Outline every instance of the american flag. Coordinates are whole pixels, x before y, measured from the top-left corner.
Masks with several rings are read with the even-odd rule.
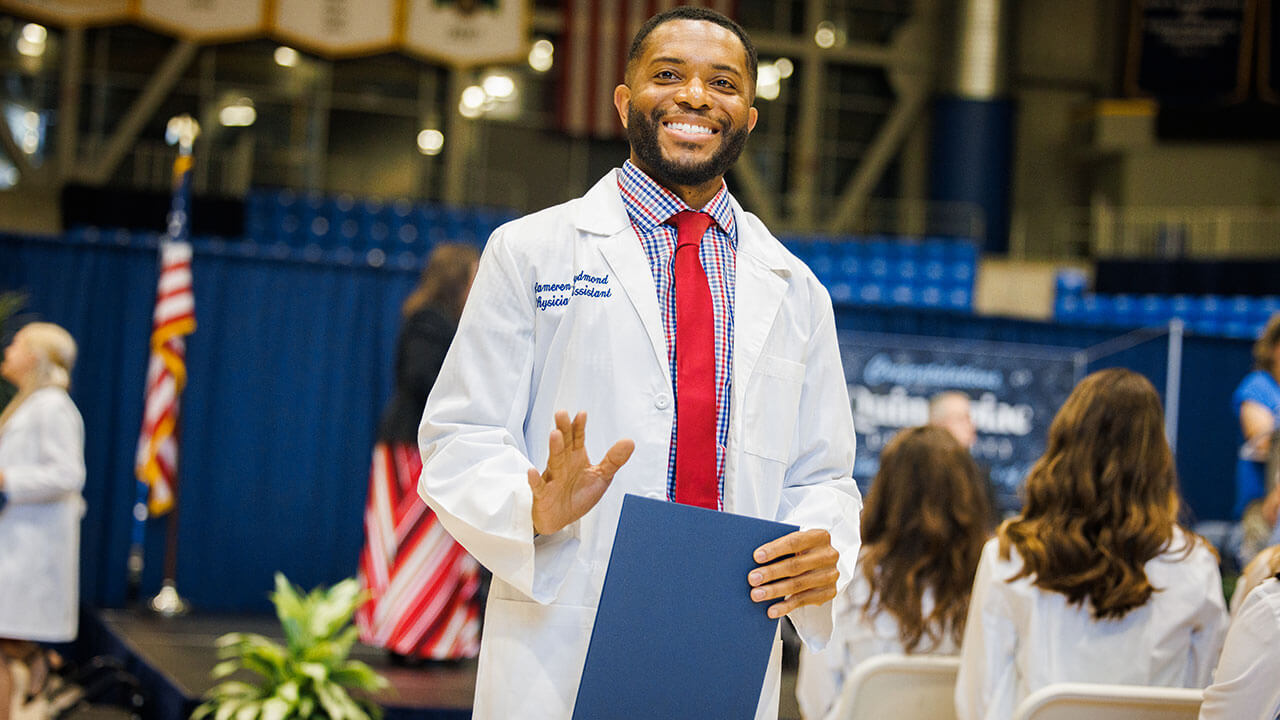
[[[137,450],[135,471],[139,482],[139,505],[145,503],[149,516],[161,515],[173,508],[177,474],[179,398],[186,383],[185,340],[196,328],[191,268],[192,249],[189,240],[189,205],[192,159],[188,148],[184,148],[175,163],[173,197],[166,236],[160,245],[160,270],[154,313],[144,403],[144,414]]]
[[[621,0],[563,0],[564,36],[559,50],[560,84],[559,120],[562,129],[572,135],[605,138],[622,137],[622,127],[613,103],[614,88],[623,82],[626,60],[633,35],[650,16],[679,5],[699,5],[711,8],[732,18],[736,9],[736,0],[704,0],[700,2],[684,2],[676,0],[643,0],[628,2]]]

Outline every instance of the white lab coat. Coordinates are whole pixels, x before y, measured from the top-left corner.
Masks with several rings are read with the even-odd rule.
[[[1219,654],[1228,622],[1216,555],[1204,542],[1197,541],[1188,554],[1185,545],[1191,540],[1179,527],[1168,550],[1145,563],[1144,570],[1155,591],[1146,603],[1117,620],[1094,620],[1089,604],[1071,605],[1064,594],[1039,589],[1026,577],[1008,582],[1023,566],[1019,554],[1011,547],[1009,559],[1000,559],[997,538],[987,542],[977,572],[962,644],[956,691],[956,707],[958,720],[1009,720],[1017,704],[1032,692],[1056,682],[1086,682],[1168,687],[1205,688]]]
[[[918,647],[907,653],[900,638],[900,625],[892,613],[882,610],[870,617],[863,611],[871,590],[860,566],[847,590],[835,599],[835,624],[830,642],[821,650],[800,649],[796,682],[796,697],[804,720],[841,720],[848,715],[841,702],[844,684],[859,664],[874,657],[905,654],[954,656],[960,650],[950,630],[944,630],[936,644],[924,638]],[[921,597],[921,614],[926,617],[934,610],[933,590],[926,590]]]
[[[486,609],[474,718],[569,718],[572,710],[624,492],[664,499],[674,403],[665,339],[651,270],[618,193],[615,172],[610,172],[583,197],[506,224],[490,237],[452,347],[427,404],[419,436],[424,462],[419,491],[451,534],[495,575]],[[839,555],[840,589],[849,581],[859,546],[860,496],[853,481],[854,432],[829,297],[810,271],[772,237],[759,220],[733,204],[738,230],[731,413],[723,496],[724,510],[829,530]],[[587,451],[594,462],[619,438],[633,438],[637,447],[600,502],[579,521],[553,535],[533,537],[527,469],[545,467],[555,411],[587,411]],[[801,608],[790,615],[806,642],[822,645],[831,631],[831,603]],[[777,716],[781,645],[777,640],[756,717]],[[570,295],[565,285],[591,290],[593,295]],[[583,271],[596,280],[574,281]]]
[[[1248,594],[1232,622],[1214,676],[1214,683],[1205,691],[1199,717],[1203,720],[1272,720],[1280,715],[1280,580],[1270,579],[1259,585]]]
[[[78,614],[80,523],[85,507],[80,492],[86,479],[83,452],[84,429],[81,416],[64,390],[49,386],[33,392],[12,415],[0,433],[0,469],[4,475],[4,491],[9,502],[0,511],[0,637],[52,642],[68,642],[76,637]]]

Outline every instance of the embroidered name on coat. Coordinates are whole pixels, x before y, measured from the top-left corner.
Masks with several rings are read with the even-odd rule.
[[[536,305],[540,312],[550,308],[567,306],[571,297],[580,297],[596,299],[610,298],[612,294],[609,275],[592,275],[584,271],[578,273],[571,283],[535,283],[534,288]]]

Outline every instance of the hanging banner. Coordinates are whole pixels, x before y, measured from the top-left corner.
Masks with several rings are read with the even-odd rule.
[[[197,42],[213,42],[244,38],[261,33],[265,27],[265,0],[138,0],[135,16],[140,22],[156,27],[162,32]]]
[[[1192,104],[1239,102],[1247,97],[1251,80],[1251,62],[1256,0],[1132,0],[1132,18],[1126,76],[1127,91],[1131,95],[1153,96],[1165,102]]]
[[[528,50],[529,24],[527,0],[407,0],[407,17],[405,23],[404,50],[443,63],[462,67],[522,60]]]
[[[44,22],[60,25],[87,25],[108,24],[128,19],[130,0],[0,0],[0,9],[6,10]]]
[[[989,472],[1000,511],[1011,512],[1020,507],[1018,493],[1027,472],[1044,451],[1049,425],[1078,378],[1075,350],[1013,344],[842,331],[840,335],[841,354],[853,410],[857,447],[854,476],[865,495],[879,467],[879,453],[900,429],[927,424],[930,399],[941,392],[960,391],[971,397],[971,415],[979,436],[970,451],[980,467]]]
[[[565,0],[562,4],[563,38],[555,54],[561,87],[558,117],[561,129],[572,135],[614,139],[622,137],[623,129],[612,100],[615,87],[623,82],[626,61],[634,34],[651,15],[681,5],[701,5],[732,17],[737,3],[733,0],[651,0],[646,3],[617,0]]]
[[[279,39],[326,57],[340,57],[371,54],[392,50],[396,48],[399,0],[275,0],[269,31]]]

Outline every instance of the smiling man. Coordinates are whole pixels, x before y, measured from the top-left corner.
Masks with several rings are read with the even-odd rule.
[[[426,408],[419,435],[424,462],[419,491],[449,531],[494,574],[483,633],[474,718],[570,718],[625,492],[791,523],[801,528],[754,550],[755,568],[743,580],[743,589],[770,618],[790,617],[805,642],[820,648],[831,632],[831,600],[850,578],[859,543],[860,496],[851,478],[855,437],[829,297],[810,271],[732,198],[723,180],[757,121],[754,99],[757,55],[744,30],[721,14],[684,6],[651,18],[633,40],[624,83],[613,97],[631,147],[630,158],[580,198],[504,225],[489,240],[456,336]],[[756,717],[777,717],[781,643],[776,641]]]

